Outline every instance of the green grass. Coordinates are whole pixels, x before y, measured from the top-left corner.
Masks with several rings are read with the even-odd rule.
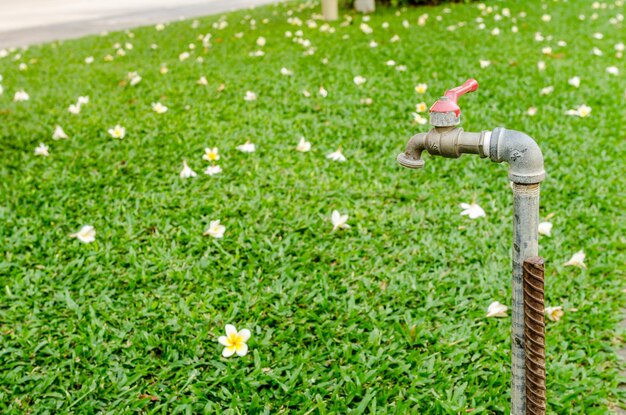
[[[492,2],[495,8],[510,7],[520,33],[511,33],[511,18],[496,21],[485,15],[486,30],[477,30],[477,4],[404,10],[381,9],[371,16],[372,35],[362,33],[358,14],[349,26],[332,23],[335,33],[287,24],[288,12],[305,21],[320,10],[293,3],[226,14],[227,28],[213,29],[217,16],[169,24],[163,32],[150,27],[75,40],[16,50],[0,61],[4,92],[0,97],[0,413],[9,414],[225,413],[230,414],[409,414],[509,414],[510,319],[485,319],[486,307],[495,299],[510,305],[511,194],[505,167],[469,155],[457,160],[428,157],[424,171],[402,169],[394,160],[412,134],[429,128],[413,124],[410,114],[419,102],[433,103],[441,93],[473,76],[482,84],[477,92],[461,98],[466,131],[506,127],[533,135],[544,152],[548,177],[542,187],[542,219],[553,213],[553,236],[540,238],[541,253],[546,259],[546,302],[567,310],[561,322],[547,324],[548,412],[563,414],[603,414],[626,401],[619,387],[620,309],[624,305],[625,247],[626,69],[612,47],[623,39],[624,26],[607,22],[625,7],[592,9],[589,1],[549,2]],[[227,323],[252,330],[249,355],[224,359],[217,341]],[[222,175],[202,175],[204,147],[220,147]],[[488,216],[473,221],[460,215],[460,202],[479,202]],[[84,244],[69,236],[88,223],[97,229],[96,243]],[[329,217],[334,209],[349,214],[350,229],[333,232]],[[300,30],[316,49],[312,57],[283,33]],[[201,234],[215,218],[228,227],[221,241]],[[575,251],[586,252],[588,269],[562,266]],[[567,117],[564,112],[583,103],[593,107],[589,118]],[[91,98],[78,116],[66,110],[82,94]],[[195,179],[179,179],[183,158],[199,174]],[[106,131],[119,123],[128,129],[124,140],[112,139]],[[243,154],[234,148],[249,139],[259,147],[255,154]],[[324,158],[340,145],[348,159],[344,164]],[[264,57],[251,57],[259,35],[267,38]],[[313,143],[311,153],[293,151],[301,135]],[[132,88],[125,82],[129,71],[138,71],[144,80]],[[70,140],[52,141],[54,125],[62,125]],[[124,57],[115,55],[114,43],[133,43]],[[212,47],[204,51],[197,35],[212,33]],[[50,157],[33,155],[40,141],[50,146]],[[31,94],[28,102],[12,102],[19,88]],[[156,115],[149,105],[160,100],[170,110]],[[197,44],[187,61],[177,59],[190,43]],[[413,87],[422,81],[430,86],[424,96],[417,95]],[[404,73],[384,64],[389,59],[408,67]],[[575,75],[583,79],[578,90],[566,82]],[[619,77],[604,72],[609,65],[622,68]],[[416,24],[423,12],[431,15],[425,27]],[[258,95],[256,102],[243,101],[248,89]],[[360,88],[352,81],[356,74],[368,79]],[[550,96],[538,94],[548,84],[556,88]],[[326,99],[316,94],[321,84],[330,92]],[[290,78],[278,73],[283,66],[295,72]],[[535,31],[553,39],[536,43]],[[595,45],[605,52],[601,58],[590,53]],[[547,63],[545,73],[536,70],[539,59]],[[480,59],[492,60],[491,67],[480,69]],[[539,108],[536,117],[525,114],[530,106]],[[544,45],[554,48],[551,56],[541,54]],[[467,23],[453,32],[445,29],[459,22]],[[374,101],[370,107],[359,102],[368,96]],[[553,17],[548,24],[540,19],[545,12]],[[204,74],[210,85],[195,84]],[[496,26],[501,36],[488,34]],[[162,63],[170,72],[159,74]]]

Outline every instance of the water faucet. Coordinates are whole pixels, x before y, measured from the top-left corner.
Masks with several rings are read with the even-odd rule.
[[[543,323],[543,314],[539,312],[541,321],[537,321],[537,303],[543,311],[543,289],[532,291],[538,285],[532,282],[527,297],[533,300],[534,309],[530,311],[524,309],[525,296],[524,289],[524,266],[537,261],[538,250],[539,184],[545,177],[543,158],[540,148],[532,138],[521,132],[498,127],[491,131],[467,132],[460,128],[461,112],[458,102],[459,96],[478,90],[478,81],[469,78],[463,85],[448,90],[430,109],[430,122],[433,128],[429,132],[416,134],[408,141],[405,152],[397,156],[398,163],[405,167],[416,169],[424,168],[423,152],[448,158],[457,158],[464,154],[476,154],[483,158],[489,157],[494,163],[507,162],[509,166],[509,178],[512,183],[514,202],[512,262],[512,356],[511,415],[520,415],[545,413],[545,349],[533,347],[529,356],[526,352],[526,335],[525,314],[530,315],[533,323]],[[540,276],[543,282],[543,267]],[[533,332],[537,334],[537,328],[533,327]],[[537,396],[543,396],[542,402]]]

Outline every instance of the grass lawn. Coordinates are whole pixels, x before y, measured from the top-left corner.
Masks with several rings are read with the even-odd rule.
[[[291,3],[217,16],[97,36],[0,53],[0,134],[0,413],[9,414],[223,413],[228,414],[509,414],[510,318],[485,318],[487,306],[495,300],[509,306],[512,199],[505,167],[470,155],[455,161],[427,156],[424,171],[405,170],[394,161],[412,134],[430,128],[413,121],[416,103],[432,104],[445,90],[475,76],[480,90],[461,98],[465,130],[478,131],[503,126],[533,135],[544,152],[548,177],[542,186],[541,219],[553,223],[552,236],[541,236],[540,250],[546,261],[546,306],[562,306],[565,314],[558,322],[547,321],[548,412],[563,414],[605,414],[626,401],[619,387],[617,350],[624,343],[616,324],[621,320],[626,272],[626,174],[626,68],[614,46],[624,41],[623,0],[594,9],[590,0],[488,2],[493,9],[482,10],[478,4],[377,11],[367,23],[359,14],[324,26],[317,4]],[[219,340],[226,323],[251,330],[248,355],[224,358]],[[206,147],[219,148],[221,173],[211,176],[202,173],[211,163],[202,159]],[[476,201],[487,215],[474,220],[462,215],[460,205]],[[92,244],[70,237],[88,224],[98,232]],[[350,228],[333,230],[331,211],[347,214]],[[203,234],[214,219],[226,227],[222,239]],[[574,253],[583,250],[587,268],[563,265]],[[565,114],[583,104],[592,109],[586,118]],[[179,176],[184,159],[198,176],[185,179]],[[67,110],[81,96],[90,97],[76,115]],[[107,132],[118,124],[126,129],[124,139],[114,138]],[[311,152],[295,151],[301,136],[312,144]],[[69,139],[52,140],[55,125],[61,126]],[[347,161],[333,161],[325,157],[340,148]],[[252,154],[236,149],[248,140],[257,146]],[[40,142],[48,146],[49,157],[34,154]],[[158,101],[169,109],[160,115],[150,106]],[[13,100],[21,89],[29,95],[28,101]],[[420,82],[429,86],[423,95],[414,90]],[[567,81],[579,76],[578,88]],[[243,99],[250,90],[258,99]],[[356,75],[367,80],[356,86]]]

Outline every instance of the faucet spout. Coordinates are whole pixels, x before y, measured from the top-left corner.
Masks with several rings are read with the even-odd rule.
[[[404,167],[416,169],[423,168],[425,163],[421,156],[423,151],[426,149],[426,145],[427,139],[426,140],[427,133],[418,133],[411,138],[407,144],[405,152],[398,154],[397,159],[398,163]]]

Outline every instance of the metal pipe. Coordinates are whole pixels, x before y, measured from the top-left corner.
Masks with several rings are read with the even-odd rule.
[[[523,264],[524,306],[525,314],[526,388],[526,413],[530,415],[546,415],[546,385],[545,362],[545,332],[544,309],[544,260],[540,257],[532,257],[525,260]]]

